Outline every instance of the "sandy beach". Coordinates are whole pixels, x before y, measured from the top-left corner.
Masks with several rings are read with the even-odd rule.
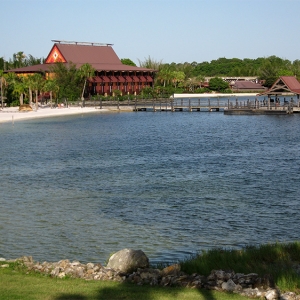
[[[83,108],[79,107],[57,108],[39,108],[36,112],[35,110],[26,112],[22,111],[20,112],[18,107],[11,107],[7,108],[0,109],[0,123],[7,122],[13,122],[21,120],[40,118],[50,117],[63,116],[90,113],[98,113],[111,111],[108,109],[101,109],[93,107],[85,107]]]

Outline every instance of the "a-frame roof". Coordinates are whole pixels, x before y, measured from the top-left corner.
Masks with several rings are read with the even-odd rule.
[[[300,83],[295,76],[282,76],[277,79],[277,80],[272,86],[270,89],[260,95],[279,95],[288,93],[300,95]]]
[[[122,63],[111,46],[102,46],[79,44],[73,44],[55,43],[52,48],[45,62],[47,63],[51,63],[59,61],[66,62],[71,62],[77,64],[83,64],[88,63],[92,65],[95,64],[115,64],[122,65]]]

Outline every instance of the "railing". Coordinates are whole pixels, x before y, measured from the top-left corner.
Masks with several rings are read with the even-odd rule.
[[[292,97],[289,101],[281,99],[281,101],[271,101],[268,99],[258,100],[257,98],[253,99],[229,98],[220,98],[216,97],[208,98],[160,98],[146,99],[136,98],[134,99],[120,100],[117,97],[105,100],[101,98],[92,100],[76,101],[65,101],[65,106],[98,107],[102,108],[109,107],[113,107],[118,108],[127,106],[137,111],[140,110],[169,110],[173,111],[182,110],[180,111],[187,110],[209,111],[216,110],[218,111],[226,109],[246,109],[285,110],[294,107],[300,107],[300,101],[294,101]]]

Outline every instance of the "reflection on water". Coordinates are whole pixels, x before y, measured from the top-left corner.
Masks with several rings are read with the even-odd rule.
[[[37,260],[77,259],[83,262],[92,261],[104,262],[111,253],[126,247],[144,250],[152,262],[177,260],[197,251],[214,247],[238,248],[248,244],[256,244],[268,242],[299,240],[299,165],[299,115],[287,116],[225,116],[221,113],[173,113],[169,112],[149,113],[104,114],[28,121],[12,124],[1,124],[0,131],[1,155],[0,238],[0,256],[11,258],[30,254]]]

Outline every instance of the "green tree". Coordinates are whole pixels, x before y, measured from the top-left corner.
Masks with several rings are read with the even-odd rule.
[[[23,81],[23,79],[24,78],[20,77],[16,80],[14,81],[13,86],[13,94],[19,97],[19,105],[23,105],[24,103],[24,96],[26,92],[27,88]]]
[[[1,100],[1,106],[2,110],[4,106],[3,102],[4,98],[4,92],[5,88],[7,85],[7,81],[2,70],[0,70],[0,84],[1,94],[0,93]]]
[[[162,86],[165,87],[171,80],[173,75],[172,74],[171,68],[167,65],[163,65],[160,69],[156,76],[156,81],[157,81],[164,85]]]
[[[33,82],[33,86],[32,87],[34,91],[35,95],[35,106],[36,104],[35,110],[38,110],[38,99],[39,93],[43,88],[44,83],[45,81],[43,77],[40,73],[34,73],[36,74],[32,75]]]
[[[181,71],[173,71],[172,74],[172,81],[174,85],[175,89],[176,88],[184,82],[185,78],[185,73]]]
[[[26,86],[28,89],[29,105],[31,106],[33,102],[33,97],[32,93],[34,84],[34,79],[33,75],[28,75],[25,77],[23,77],[23,81]]]
[[[224,91],[229,88],[229,86],[228,82],[224,81],[223,79],[218,77],[213,77],[215,78],[211,78],[209,82],[209,88],[214,91],[220,92]]]
[[[33,57],[30,53],[29,55],[25,57],[24,64],[26,66],[31,66],[40,64],[44,63],[44,59],[42,58],[37,58]]]
[[[5,61],[3,57],[0,57],[0,70],[5,70]]]
[[[297,79],[300,80],[300,60],[296,60],[292,63],[292,67],[293,75],[296,76]]]
[[[279,76],[288,75],[288,76],[293,75],[293,70],[291,62],[287,60],[285,60],[275,56],[271,56],[267,58],[266,58],[263,63],[260,69],[260,73],[259,75],[261,79],[265,80],[265,84],[264,85],[268,87],[272,86],[274,82],[278,79]]]
[[[122,58],[121,60],[122,64],[132,66],[136,66],[136,65],[131,59],[127,58]]]
[[[54,74],[54,77],[59,87],[59,98],[73,99],[80,98],[77,96],[81,94],[82,80],[78,73],[77,68],[76,70],[76,65],[72,63],[66,64],[64,64],[60,62],[58,62],[51,68],[51,72],[55,73]]]
[[[162,64],[162,60],[158,61],[154,59],[153,59],[149,56],[147,59],[146,57],[144,61],[142,61],[138,59],[140,67],[145,68],[151,69],[154,70],[159,70],[159,69]]]
[[[90,64],[86,63],[87,64],[84,64],[79,68],[78,73],[79,76],[83,82],[83,86],[81,96],[81,100],[84,100],[84,94],[86,86],[86,85],[88,78],[93,76],[95,72],[95,70]]]
[[[43,87],[43,91],[45,92],[49,92],[50,97],[51,109],[53,105],[53,95],[57,96],[58,90],[59,92],[59,87],[55,79],[47,79]]]

